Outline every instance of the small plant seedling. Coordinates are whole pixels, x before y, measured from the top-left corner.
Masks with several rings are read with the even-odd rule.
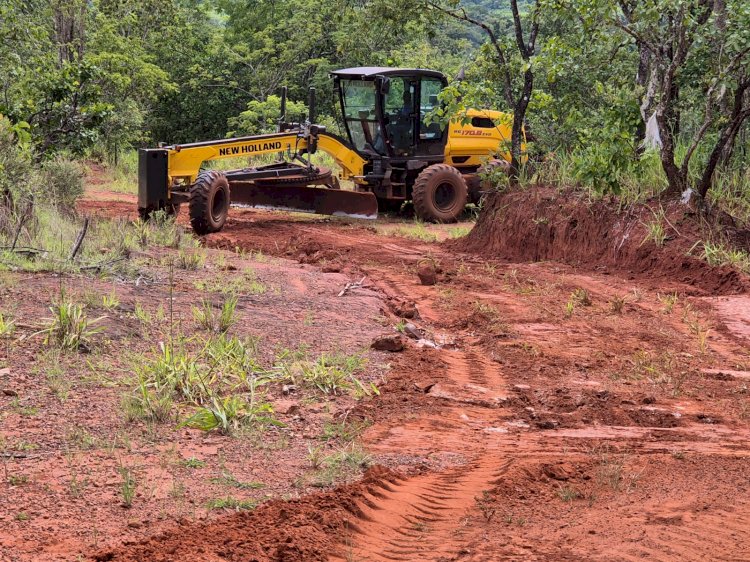
[[[213,478],[210,480],[214,483],[223,485],[239,489],[261,489],[266,486],[261,482],[247,482],[239,481],[234,475],[227,471],[223,471],[220,477]]]
[[[99,318],[90,321],[87,317],[83,305],[70,301],[62,290],[58,302],[49,307],[53,315],[45,329],[40,332],[45,334],[45,345],[54,344],[65,351],[76,351],[88,349],[88,343],[91,337],[100,330],[89,327],[103,318]]]
[[[181,269],[195,271],[203,268],[205,264],[206,258],[205,253],[204,253],[198,249],[194,249],[188,250],[184,249],[179,252],[177,259],[177,266]]]
[[[646,234],[640,246],[651,240],[655,245],[659,247],[663,246],[668,239],[666,232],[665,223],[675,231],[679,236],[679,233],[666,216],[665,210],[660,207],[657,211],[651,210],[654,219],[646,223],[640,223],[646,228]]]
[[[203,299],[200,307],[192,307],[193,316],[196,323],[207,330],[222,333],[226,332],[236,321],[235,314],[238,301],[238,296],[231,295],[226,298],[222,304],[221,309],[218,315],[214,312],[213,304],[208,299]]]
[[[570,318],[573,314],[575,309],[575,303],[573,299],[572,298],[567,301],[567,302],[564,307],[564,314],[566,318]]]
[[[189,458],[182,460],[181,463],[185,467],[193,469],[202,468],[206,465],[205,461],[198,459],[194,457],[189,457]]]
[[[0,338],[11,338],[15,331],[15,324],[13,319],[3,313],[0,313]]]
[[[134,306],[134,310],[133,315],[142,325],[147,326],[152,323],[152,316],[150,312],[145,308],[143,306],[140,302],[136,302]]]
[[[120,301],[114,288],[111,293],[102,295],[102,307],[110,311],[114,310],[119,307]]]
[[[573,291],[570,298],[578,305],[583,306],[591,306],[592,302],[590,298],[589,294],[587,290],[583,288],[578,288]]]
[[[317,470],[321,468],[324,456],[323,453],[323,446],[314,446],[310,444],[308,446],[308,453],[307,458],[310,465],[313,470]]]
[[[137,482],[132,469],[121,465],[118,469],[122,480],[121,482],[120,489],[122,500],[122,505],[127,508],[131,508],[137,487]]]
[[[313,326],[315,321],[315,316],[313,311],[309,310],[305,312],[303,320],[303,325],[307,327]]]
[[[579,492],[573,488],[568,486],[560,486],[558,489],[558,495],[563,502],[570,502],[576,499],[580,496]]]
[[[489,491],[485,490],[480,497],[477,497],[475,501],[485,520],[488,524],[494,517],[497,511],[491,495]]]
[[[676,293],[673,293],[665,295],[657,294],[657,298],[663,306],[663,314],[671,314],[673,310],[675,305],[678,301],[678,297]]]
[[[17,474],[10,474],[7,479],[8,483],[12,486],[20,486],[24,485],[28,483],[29,479],[27,475]]]
[[[610,302],[611,309],[613,313],[617,314],[621,314],[623,311],[625,303],[624,297],[617,296],[612,298]]]

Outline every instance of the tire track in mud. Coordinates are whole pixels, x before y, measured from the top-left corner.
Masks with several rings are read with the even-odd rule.
[[[750,526],[750,512],[747,505],[740,513],[721,510],[713,513],[695,515],[689,511],[682,513],[666,513],[648,516],[643,523],[644,537],[635,545],[625,550],[619,550],[615,553],[619,559],[634,562],[646,559],[658,562],[670,562],[674,560],[703,560],[720,559],[747,560],[747,554],[750,550],[750,540],[747,535],[747,530]],[[717,556],[717,552],[745,552],[745,557],[729,558]]]
[[[465,524],[469,514],[478,512],[478,500],[500,480],[514,461],[489,446],[493,436],[483,430],[509,419],[510,412],[504,408],[508,399],[507,382],[498,364],[489,359],[484,351],[472,342],[463,342],[458,349],[439,349],[440,357],[446,364],[427,394],[446,401],[439,417],[427,415],[394,427],[380,428],[370,436],[368,447],[385,452],[397,450],[427,453],[454,453],[473,460],[448,469],[406,479],[393,486],[382,495],[372,496],[361,507],[361,516],[352,523],[353,534],[348,538],[349,559],[373,561],[425,561],[450,559],[460,553],[468,554],[464,547],[470,533]],[[388,271],[380,271],[375,285],[389,297],[415,299],[427,327],[438,319],[435,314],[435,289],[407,282]],[[496,553],[486,560],[495,559]]]
[[[482,517],[477,498],[500,482],[513,482],[514,473],[506,474],[514,459],[518,466],[526,463],[538,473],[543,463],[575,459],[571,453],[590,440],[624,446],[632,452],[653,453],[669,458],[672,453],[735,457],[737,446],[746,451],[745,442],[735,443],[725,435],[707,434],[694,424],[673,429],[590,424],[553,431],[540,431],[512,423],[511,400],[505,401],[509,381],[528,382],[506,362],[509,378],[487,354],[472,329],[444,321],[451,296],[443,288],[423,286],[417,282],[413,266],[426,256],[450,262],[450,252],[422,245],[382,241],[365,234],[304,227],[296,229],[335,248],[346,247],[348,260],[361,259],[354,270],[366,274],[369,282],[388,298],[415,300],[426,330],[460,326],[454,334],[458,348],[438,350],[445,365],[438,373],[419,373],[420,385],[433,377],[436,383],[426,392],[441,402],[438,408],[404,415],[402,419],[381,421],[369,431],[367,448],[385,456],[453,454],[452,467],[394,481],[367,493],[350,523],[349,532],[334,560],[387,561],[473,560],[477,562],[504,559],[584,560],[596,559],[639,560],[710,559],[720,552],[724,556],[750,551],[743,531],[750,526],[750,510],[735,503],[732,512],[713,507],[710,512],[692,510],[676,516],[647,496],[641,499],[654,511],[650,516],[622,505],[596,509],[589,519],[593,526],[614,525],[609,509],[630,513],[630,528],[611,530],[609,538],[590,535],[579,527],[569,532],[566,545],[558,539],[569,531],[560,531],[555,516],[568,507],[553,496],[554,507],[535,509],[550,518],[545,527],[521,530],[503,527],[492,542],[483,533],[498,526],[470,529],[466,521]],[[502,283],[496,282],[497,294],[485,288],[461,287],[461,295],[489,301],[509,311],[523,341],[570,358],[570,366],[582,371],[572,361],[588,362],[589,350],[610,347],[614,338],[623,339],[607,318],[590,314],[591,325],[579,321],[563,327],[550,320],[533,320],[542,317],[530,304],[505,295]],[[637,329],[624,348],[635,348],[645,343],[655,347],[659,329],[646,333],[643,326],[662,323],[659,306],[630,305],[629,314],[647,315],[651,321],[630,323]],[[575,274],[567,279],[560,298],[565,298],[570,285],[590,287],[598,302],[629,291],[630,282],[613,283]],[[569,378],[540,381],[538,374],[528,385],[550,384],[550,389],[540,398],[554,403],[554,390],[563,389],[569,395]],[[601,408],[632,409],[639,407],[628,395],[628,403],[610,400]],[[541,266],[538,274],[552,283],[557,281],[557,272]],[[675,493],[694,494],[691,490],[675,486]],[[663,487],[673,484],[655,480]]]
[[[513,462],[512,458],[504,460],[487,456],[465,465],[406,479],[388,487],[382,494],[371,495],[359,506],[361,511],[357,520],[352,522],[352,526],[357,532],[346,558],[373,562],[426,561],[443,559],[458,554],[464,527],[462,521],[472,510],[476,509],[477,501],[493,482],[501,478]]]

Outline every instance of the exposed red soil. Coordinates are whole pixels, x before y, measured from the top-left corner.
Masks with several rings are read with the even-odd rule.
[[[302,562],[323,560],[342,549],[341,541],[348,517],[361,512],[356,502],[368,493],[377,494],[399,480],[396,475],[380,466],[369,470],[358,483],[342,486],[330,492],[313,494],[298,500],[284,501],[270,501],[254,511],[229,515],[202,526],[200,532],[196,533],[194,524],[182,522],[168,532],[150,538],[121,551],[108,551],[93,558],[100,562],[114,560],[126,562],[188,560],[198,557],[204,561],[223,560],[242,562],[269,561]]]
[[[559,215],[546,213],[569,254],[552,244],[531,243],[529,252],[511,249],[511,243],[481,221],[467,243],[474,249],[484,235],[488,251],[463,253],[452,244],[433,244],[380,235],[363,223],[334,219],[313,219],[235,208],[223,232],[203,238],[206,246],[225,251],[258,251],[298,262],[299,271],[353,281],[366,280],[343,301],[328,291],[307,290],[330,315],[316,334],[329,343],[363,341],[357,334],[369,325],[352,306],[364,297],[386,317],[379,331],[393,330],[400,320],[412,322],[424,338],[409,341],[404,352],[383,357],[390,365],[378,397],[336,407],[346,418],[370,423],[361,439],[378,465],[359,482],[288,501],[273,499],[251,513],[159,523],[98,545],[95,560],[404,560],[666,560],[745,559],[750,551],[748,485],[750,449],[750,332],[750,302],[744,278],[710,270],[696,261],[658,263],[657,250],[628,249],[616,259],[604,246],[582,239],[607,267],[597,272],[598,261],[573,248],[574,233],[557,229]],[[248,305],[247,330],[254,314],[266,319],[264,326],[279,338],[300,319],[284,314],[284,298]],[[294,473],[286,463],[300,462],[299,456],[270,454],[280,475],[276,490]],[[437,284],[421,285],[416,270],[427,261],[436,269]],[[254,454],[235,457],[235,470],[253,471],[260,461]],[[498,221],[518,222],[532,241],[531,228],[508,207]],[[114,212],[108,203],[89,201],[87,211]],[[519,216],[526,218],[532,206],[519,203]],[[607,236],[614,226],[585,232]],[[570,209],[580,222],[590,211]],[[294,266],[283,260],[284,274],[293,276]],[[683,243],[677,239],[667,242],[664,252]],[[302,405],[304,418],[318,419]]]
[[[711,227],[697,212],[676,201],[665,203],[664,210],[666,219],[661,221],[668,237],[662,247],[648,239],[647,225],[657,220],[658,203],[620,209],[615,201],[607,199],[588,201],[585,195],[576,195],[569,192],[562,194],[552,188],[536,188],[493,195],[489,198],[475,228],[467,237],[456,244],[457,248],[514,261],[556,261],[603,272],[608,271],[629,274],[646,274],[653,280],[669,279],[682,281],[710,294],[732,294],[746,292],[750,286],[750,279],[729,266],[713,267],[697,256],[701,250],[700,242],[722,240],[746,250],[750,249],[750,231],[737,229],[729,217],[707,217],[715,225]]]

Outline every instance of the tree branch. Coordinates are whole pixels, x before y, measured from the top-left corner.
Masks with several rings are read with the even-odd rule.
[[[503,90],[505,99],[509,106],[514,106],[510,74],[504,52],[493,30],[485,23],[470,17],[462,7],[460,13],[443,7],[433,1],[428,1],[427,5],[432,8],[457,20],[469,23],[484,30],[495,50],[502,70],[503,82]]]

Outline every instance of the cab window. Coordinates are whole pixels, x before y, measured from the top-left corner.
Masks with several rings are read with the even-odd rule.
[[[351,137],[351,141],[358,150],[362,151],[367,143],[374,144],[378,129],[375,107],[376,92],[373,82],[356,80],[342,80],[341,85],[343,93],[344,109],[344,118]]]
[[[421,83],[420,108],[420,140],[431,140],[440,139],[442,135],[442,129],[438,123],[427,124],[426,118],[429,113],[439,105],[438,96],[442,88],[442,82],[435,79],[423,79]]]

